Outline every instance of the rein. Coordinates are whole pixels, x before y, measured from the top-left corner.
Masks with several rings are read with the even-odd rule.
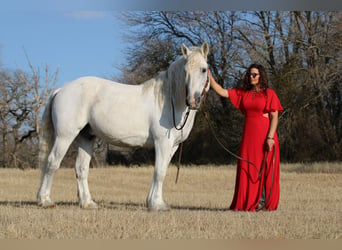
[[[174,107],[173,100],[171,97],[172,110],[173,114],[173,118],[174,128],[177,130],[182,130],[186,123],[190,112],[190,108],[188,107],[187,106],[187,111],[185,115],[184,122],[181,126],[182,127],[178,128],[175,122],[175,112]],[[183,142],[181,142],[180,145],[179,155],[178,160],[177,167],[177,171],[175,183],[177,184],[179,175],[180,165],[182,153],[183,146]],[[201,96],[203,103],[205,103],[206,95],[206,91],[205,91],[208,86],[209,82],[209,75],[207,75],[207,79],[204,87],[202,91]],[[208,69],[209,71],[209,66]]]
[[[271,196],[273,185],[274,172],[275,160],[275,150],[273,147],[273,153],[272,160],[273,158],[272,165],[272,171],[271,184],[269,194],[263,205],[259,208],[255,210],[258,211],[259,211],[265,208],[267,203],[269,202]],[[265,152],[265,153],[262,167],[259,173],[259,179],[261,182],[261,176],[264,168],[266,164],[266,160],[268,157],[268,151]],[[268,178],[265,178],[264,185],[266,189],[266,179]],[[266,174],[266,169],[265,171],[265,176]],[[262,191],[260,192],[263,192],[263,188]]]
[[[173,115],[173,120],[174,128],[177,130],[182,130],[184,127],[187,121],[190,111],[190,109],[188,105],[187,107],[187,111],[184,118],[184,123],[179,127],[177,127],[175,120],[175,110],[173,100],[173,98],[171,98],[172,111]],[[207,79],[204,87],[201,94],[201,98],[203,98],[203,102],[205,103],[206,93],[205,89],[206,89],[209,83],[209,75],[207,75]],[[208,69],[209,71],[209,68]]]
[[[228,149],[219,139],[214,131],[214,130],[210,122],[208,117],[207,112],[203,111],[203,114],[209,126],[210,130],[212,133],[217,142],[224,150],[237,159],[245,162],[252,165],[254,167],[258,174],[258,180],[261,181],[262,174],[265,168],[267,161],[269,151],[266,151],[264,157],[262,165],[260,171],[254,163],[244,158],[239,156]],[[274,174],[275,160],[275,150],[273,147],[273,155],[272,170],[271,185],[270,189],[269,194],[263,206],[257,210],[257,211],[261,210],[266,207],[266,205],[269,201],[271,196],[273,185]],[[177,127],[175,120],[175,113],[173,99],[171,98],[173,117],[174,128],[178,130],[182,130],[186,123],[190,112],[190,109],[187,105],[187,111],[185,115],[184,122],[180,127]],[[177,184],[179,175],[180,165],[182,153],[183,146],[183,142],[180,143],[180,148],[177,166],[177,171],[175,183]],[[208,74],[206,83],[201,94],[201,99],[202,97],[203,104],[205,104],[206,95],[206,91],[205,90],[209,83],[209,76]],[[265,183],[264,184],[266,188],[266,177],[265,179]],[[266,174],[266,169],[265,171],[265,176]]]
[[[256,165],[252,162],[235,154],[226,147],[223,144],[219,139],[214,131],[214,130],[209,120],[207,113],[203,111],[204,116],[214,137],[220,146],[227,152],[234,157],[240,160],[252,165],[254,167],[258,174],[258,180],[261,181],[262,174],[265,168],[267,161],[269,151],[266,151],[264,156],[262,165],[260,171],[258,169]],[[271,196],[273,185],[274,172],[275,162],[275,150],[273,147],[273,154],[272,159],[273,157],[272,168],[272,174],[270,191],[268,196],[263,206],[256,211],[258,211],[263,209],[269,201]],[[266,187],[266,177],[265,180],[265,184],[264,184]],[[265,176],[266,174],[266,169],[265,171]]]
[[[173,100],[172,98],[171,102],[172,106],[173,120],[174,128],[177,130],[182,130],[184,127],[186,123],[190,112],[190,109],[187,105],[187,110],[185,115],[183,124],[179,127],[177,127],[175,120],[175,110]]]

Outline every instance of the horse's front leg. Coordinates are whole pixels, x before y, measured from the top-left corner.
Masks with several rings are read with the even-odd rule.
[[[162,190],[163,186],[163,182],[166,175],[167,169],[172,157],[176,151],[179,145],[175,146],[169,145],[170,141],[162,141],[155,142],[155,162],[153,178],[149,193],[146,200],[148,209],[151,211],[160,211],[171,210],[168,204],[164,202]]]

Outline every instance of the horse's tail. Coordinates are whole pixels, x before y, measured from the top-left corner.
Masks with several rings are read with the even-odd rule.
[[[52,148],[55,136],[51,113],[51,108],[53,100],[56,95],[59,91],[61,89],[56,89],[53,93],[48,100],[43,113],[42,119],[40,124],[39,137],[39,164],[42,171],[42,175],[44,173],[47,166],[48,155],[50,152]]]

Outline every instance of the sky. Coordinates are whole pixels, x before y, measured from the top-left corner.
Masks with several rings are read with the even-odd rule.
[[[119,66],[125,62],[124,52],[126,44],[123,38],[123,33],[127,27],[116,18],[118,12],[114,11],[82,11],[74,10],[70,11],[62,10],[43,10],[36,9],[32,10],[19,10],[0,11],[0,63],[2,69],[8,69],[12,70],[19,69],[29,72],[28,57],[32,65],[43,73],[47,64],[51,73],[59,69],[57,86],[60,86],[67,82],[82,76],[90,75],[108,78],[112,78],[120,74]]]
[[[239,10],[256,8],[250,0],[228,1],[215,0],[210,1],[198,0],[191,1],[177,0],[169,1],[153,0],[67,0],[49,1],[45,0],[1,0],[0,5],[0,69],[8,69],[12,70],[19,69],[30,72],[26,53],[33,66],[43,72],[47,65],[52,73],[59,68],[57,86],[61,86],[65,83],[82,76],[92,75],[107,78],[114,78],[120,75],[120,66],[125,63],[125,50],[128,45],[123,36],[127,31],[127,26],[119,21],[116,16],[120,11],[133,10],[194,10],[193,1],[197,9],[206,10],[221,10],[234,9]],[[302,9],[297,0],[289,0],[277,3],[287,5],[274,6],[274,0],[261,0],[256,3],[260,8],[283,9]],[[313,4],[322,4],[317,0],[310,0],[310,5],[302,5],[306,7],[315,8]],[[327,7],[337,8],[330,3]]]

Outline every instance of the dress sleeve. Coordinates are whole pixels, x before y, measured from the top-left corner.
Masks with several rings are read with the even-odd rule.
[[[228,92],[229,98],[234,107],[237,107],[235,108],[240,109],[240,104],[242,99],[242,95],[241,90],[237,89],[228,89]]]
[[[267,100],[265,109],[265,113],[277,111],[282,112],[283,110],[282,106],[279,99],[274,90],[270,89],[268,89],[267,92]]]

